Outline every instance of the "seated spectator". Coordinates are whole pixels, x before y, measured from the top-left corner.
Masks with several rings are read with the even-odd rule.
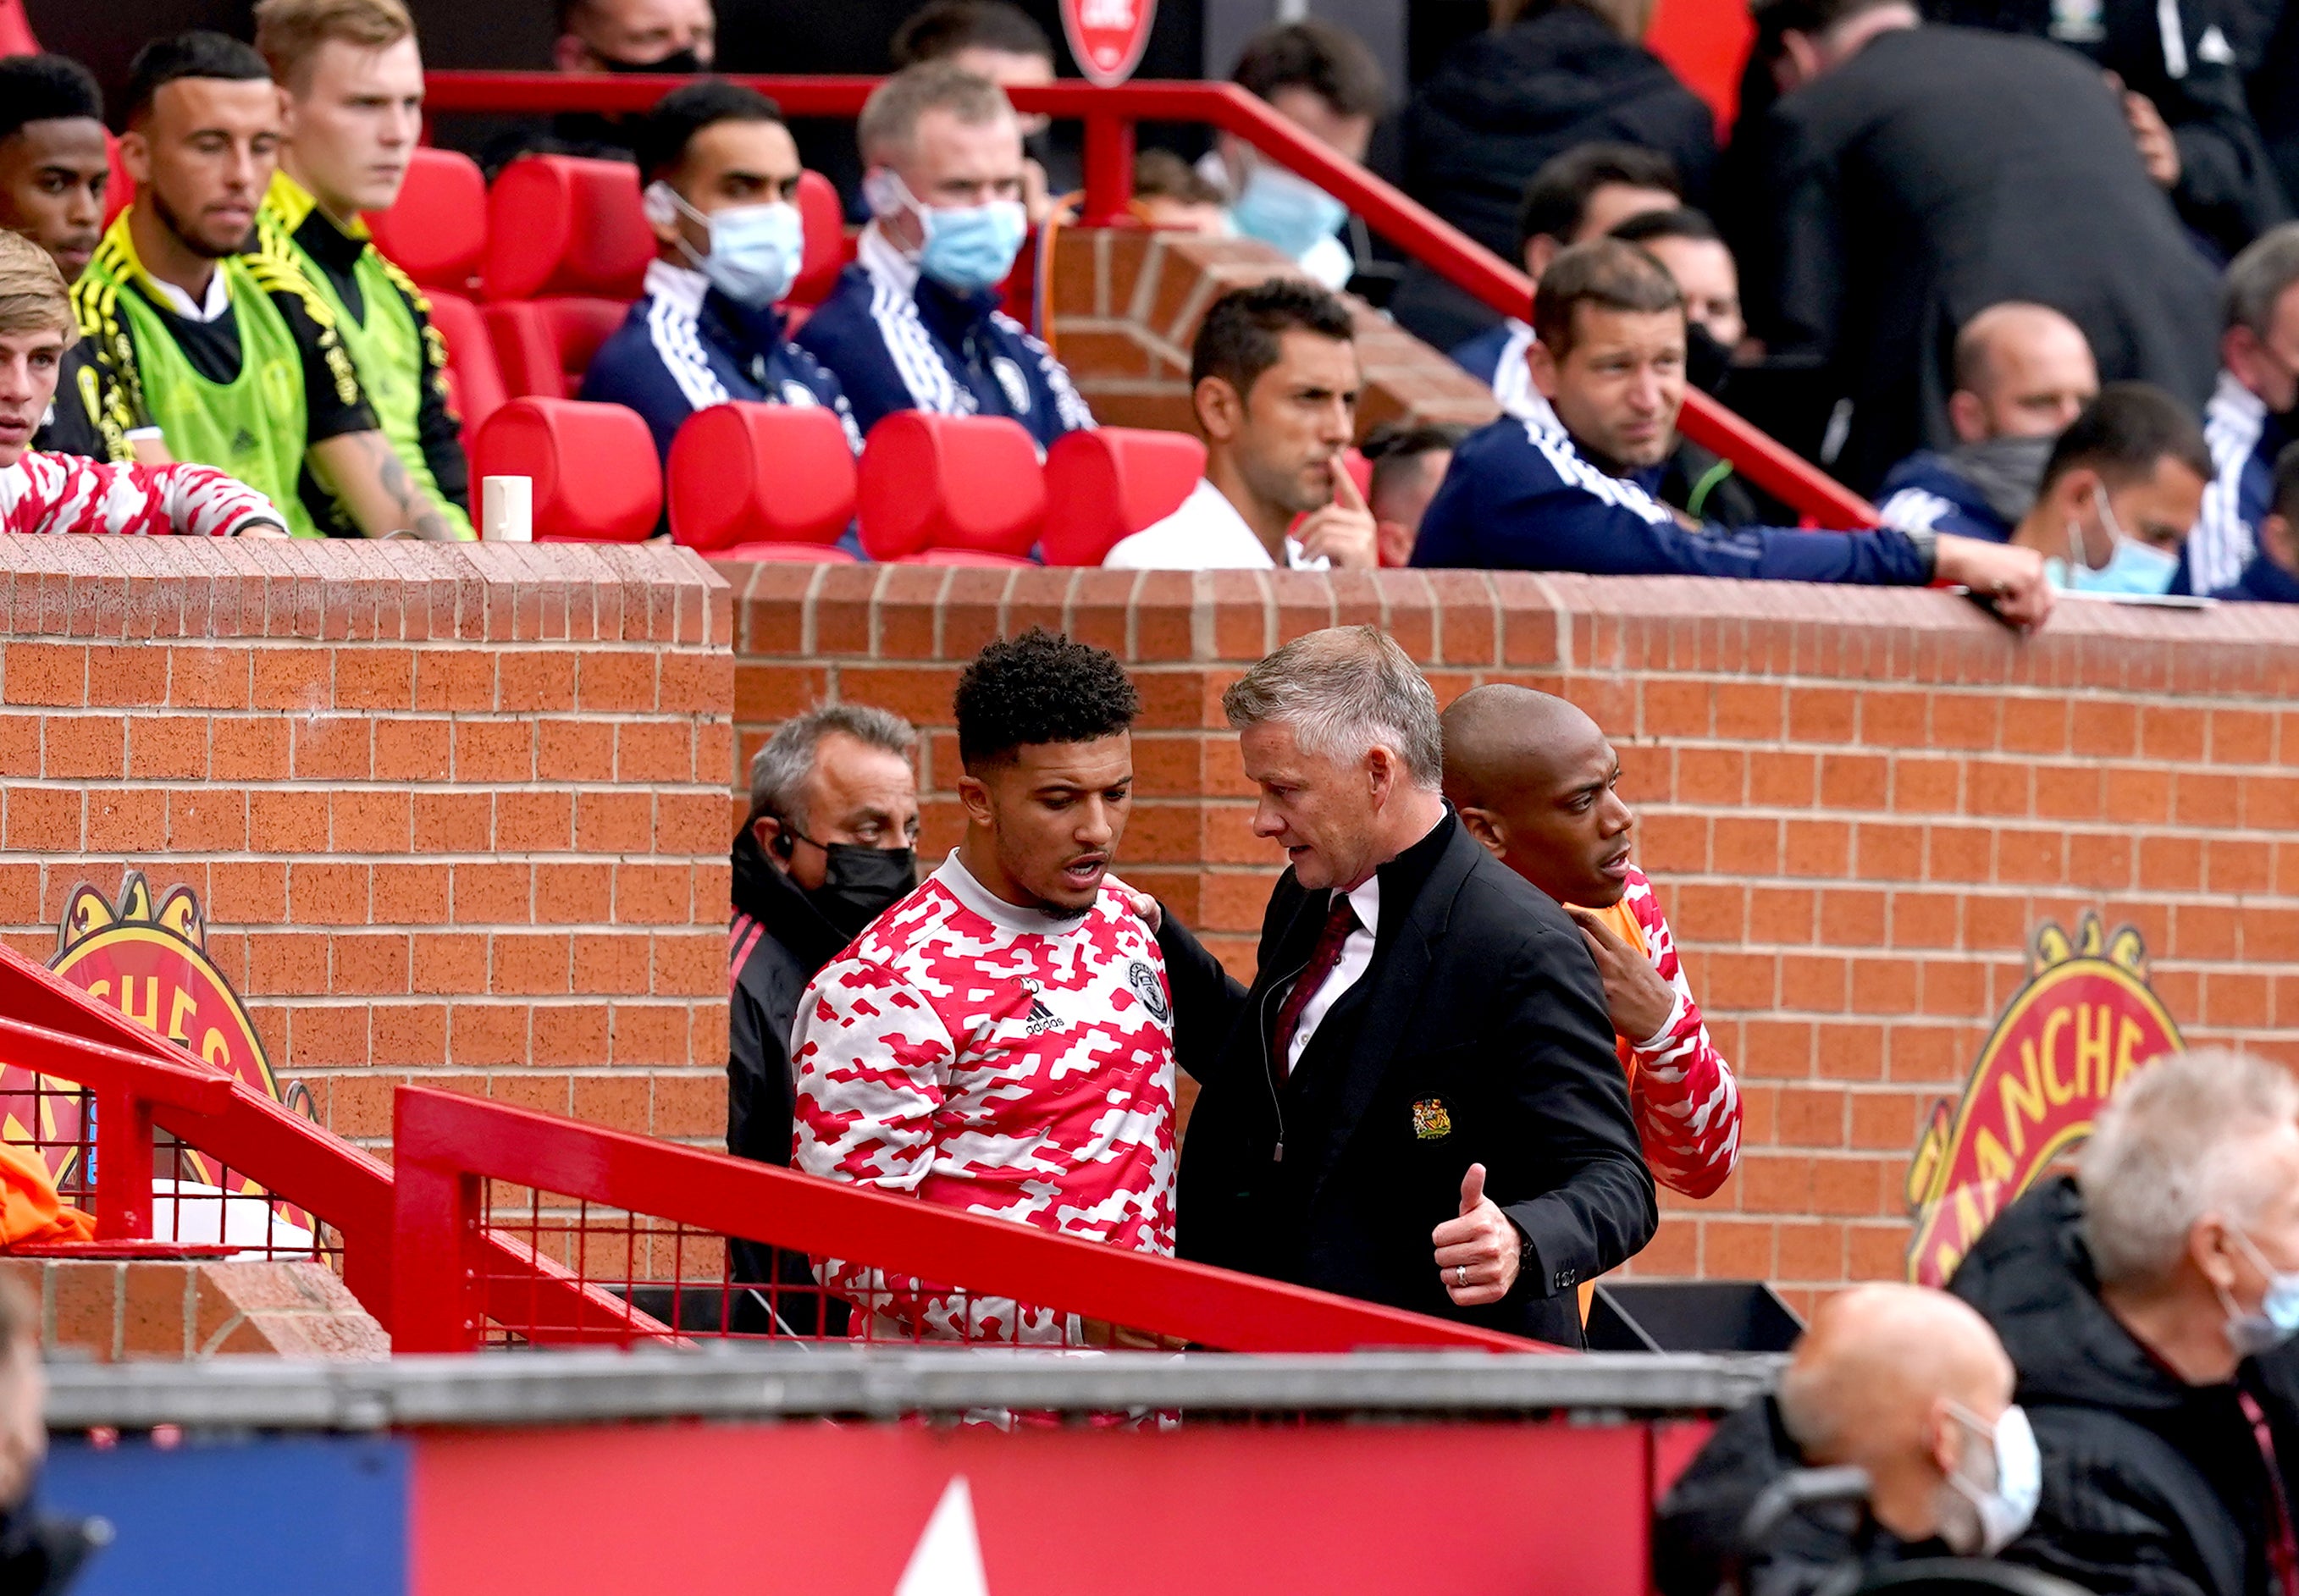
[[[1137,1252],[1174,1253],[1175,1145],[1173,1019],[1162,952],[1132,898],[1108,873],[1126,828],[1133,774],[1130,733],[1139,700],[1123,668],[1109,653],[1035,630],[987,645],[961,676],[954,698],[966,838],[933,875],[818,973],[800,1001],[792,1042],[797,1113],[794,1166],[812,1175]],[[867,1316],[868,1338],[1078,1344],[1084,1329],[1074,1317],[831,1259],[820,1264],[823,1282]]]
[[[285,530],[281,511],[261,495],[218,470],[203,465],[117,463],[37,451],[28,445],[50,405],[67,346],[79,336],[69,295],[50,255],[14,231],[0,230],[0,530],[10,533],[278,534]]]
[[[1715,353],[1729,362],[1743,345],[1747,327],[1740,299],[1737,263],[1710,218],[1696,209],[1681,209],[1639,212],[1613,226],[1608,236],[1646,249],[1663,263],[1685,295],[1689,326],[1711,343]],[[1714,381],[1702,381],[1700,387],[1714,389]]]
[[[1206,475],[1175,512],[1114,545],[1103,564],[1115,569],[1371,569],[1379,562],[1376,522],[1346,470],[1343,456],[1354,436],[1362,382],[1350,312],[1338,298],[1311,284],[1282,278],[1225,294],[1208,309],[1191,350],[1191,403],[1208,447]]]
[[[1727,1592],[1789,1596],[1856,1585],[1858,1573],[1914,1556],[1992,1556],[2021,1530],[2037,1508],[2037,1435],[2013,1398],[2013,1366],[1986,1322],[1954,1298],[1929,1288],[1869,1283],[1824,1300],[1797,1344],[1776,1392],[1725,1417],[1660,1505],[1654,1525],[1653,1581],[1664,1596],[1717,1596]],[[1793,1470],[1849,1465],[1864,1470],[1872,1481],[1865,1503],[1845,1512],[1815,1508],[1787,1517],[1761,1547],[1743,1548],[1742,1528],[1761,1494]]]
[[[33,1596],[61,1596],[76,1583],[83,1564],[112,1538],[110,1527],[100,1520],[55,1517],[38,1510],[34,1489],[47,1452],[48,1436],[44,1414],[46,1384],[41,1359],[42,1309],[36,1296],[10,1278],[0,1282],[0,1588]]]
[[[1704,200],[1716,160],[1714,112],[1639,42],[1651,9],[1631,0],[1488,0],[1491,26],[1455,46],[1416,90],[1404,120],[1405,188],[1422,203],[1505,259],[1522,245],[1515,229],[1522,198],[1550,162],[1594,143],[1639,147],[1660,155],[1671,204]],[[1439,348],[1453,348],[1493,322],[1491,311],[1418,265],[1408,270],[1390,307],[1403,326]],[[1562,244],[1602,235],[1619,215],[1578,237],[1555,233]],[[1537,281],[1546,261],[1528,271]]]
[[[91,74],[77,62],[59,54],[0,58],[0,226],[24,236],[49,254],[68,286],[77,280],[100,242],[110,168],[99,88]],[[139,445],[158,462],[167,458],[158,428],[132,405],[86,340],[75,340],[66,352],[56,386],[60,397],[33,442],[38,451],[119,461],[134,460]]]
[[[2179,591],[2211,593],[2237,580],[2255,549],[2257,527],[2269,504],[2275,461],[2295,435],[2291,417],[2299,408],[2299,222],[2277,228],[2238,254],[2225,273],[2219,376],[2203,414],[2216,471],[2188,549]]]
[[[906,19],[891,41],[892,63],[898,71],[929,61],[947,61],[1005,89],[1049,86],[1057,80],[1053,46],[1043,29],[1026,12],[1006,0],[931,0]],[[1040,113],[1017,114],[1025,149],[1025,204],[1033,226],[1044,221],[1057,206],[1049,176],[1050,118]],[[1066,172],[1062,189],[1075,187],[1075,172]]]
[[[636,73],[693,76],[708,71],[715,60],[717,27],[712,0],[556,0],[557,36],[552,50],[553,70],[564,74]],[[619,112],[564,112],[542,123],[523,124],[497,136],[485,146],[479,161],[490,182],[502,167],[523,154],[552,154],[634,162],[635,118]]]
[[[696,410],[736,400],[834,408],[858,453],[863,441],[837,381],[813,356],[790,341],[778,303],[788,293],[804,256],[803,223],[794,199],[801,170],[795,144],[775,104],[751,88],[707,79],[673,90],[659,102],[635,131],[648,222],[657,239],[657,256],[647,267],[643,294],[594,355],[579,394],[585,401],[624,404],[644,418],[666,461],[679,427]]]
[[[1174,153],[1161,149],[1143,150],[1135,160],[1132,211],[1147,227],[1221,237],[1230,232],[1223,191]]]
[[[2299,603],[2299,443],[2287,446],[2277,461],[2270,510],[2259,520],[2255,551],[2238,581],[2212,595],[2225,601],[2291,603]]]
[[[1526,186],[1517,218],[1516,257],[1536,285],[1562,249],[1606,236],[1616,226],[1643,213],[1672,212],[1681,206],[1681,187],[1672,161],[1658,152],[1624,144],[1590,144],[1575,147],[1547,162]],[[1534,339],[1531,323],[1511,317],[1451,349],[1451,358],[1493,389],[1506,413],[1554,425],[1547,403],[1531,383],[1525,358]]]
[[[2127,1075],[2077,1156],[2075,1175],[2049,1176],[1996,1218],[1957,1269],[1948,1288],[1987,1317],[2010,1356],[2043,1453],[2042,1494],[2033,1525],[2008,1556],[2107,1596],[2157,1592],[2270,1592],[2287,1586],[2292,1560],[2290,1461],[2299,1455],[2299,1414],[2285,1348],[2299,1322],[2291,1282],[2299,1270],[2299,1095],[2288,1073],[2269,1060],[2208,1049],[2164,1056]]]
[[[1957,329],[1982,309],[2011,299],[2054,305],[2081,325],[2106,378],[2149,380],[2195,405],[2208,394],[2215,284],[2170,202],[2133,158],[2123,116],[2091,63],[2048,42],[1970,29],[1924,26],[1912,0],[1767,0],[1758,8],[1760,57],[1782,91],[1768,114],[1740,121],[1735,154],[1746,144],[1747,193],[1719,213],[1749,231],[1735,242],[1752,330],[1773,363],[1810,371],[1814,412],[1844,417],[1835,438],[1809,440],[1850,488],[1872,494],[1890,468],[1920,447],[1948,447],[1946,352]]]
[[[410,480],[432,501],[451,533],[470,539],[469,467],[448,387],[446,345],[431,330],[428,301],[411,279],[375,247],[361,216],[387,210],[396,199],[422,129],[423,71],[414,26],[400,0],[258,0],[254,40],[281,89],[285,137],[257,224],[270,231],[269,248],[291,259],[327,307],[381,429]]]
[[[1616,476],[1584,457],[1568,436],[1506,416],[1465,440],[1424,519],[1413,559],[1415,566],[1573,571],[1622,575],[1679,574],[1907,586],[1957,582],[2000,601],[2000,612],[2015,625],[2040,625],[2051,604],[2040,559],[2032,553],[1958,537],[1885,528],[1842,533],[1688,524],[1631,477]],[[1533,301],[1538,354],[1550,373],[1571,362],[1585,316],[1614,312],[1643,339],[1682,341],[1683,297],[1664,269],[1642,251],[1607,240],[1570,251],[1546,274]],[[1646,388],[1631,403],[1624,398],[1603,440],[1614,450],[1653,451],[1675,411],[1653,399],[1660,358],[1638,358],[1647,371],[1621,384]]]
[[[2176,400],[2145,384],[2109,384],[2054,444],[2033,507],[2012,534],[2011,543],[2043,555],[2048,578],[2056,588],[2102,594],[2158,595],[2170,592],[2183,545],[2196,521],[2210,474],[2210,453],[2195,420]]]
[[[857,130],[872,220],[859,237],[857,258],[803,327],[797,343],[835,377],[864,434],[883,416],[901,410],[1011,417],[1043,446],[1094,421],[1053,353],[999,309],[999,293],[1026,233],[1021,136],[1013,111],[998,87],[947,62],[906,69],[878,86],[864,107]]]
[[[1504,863],[1557,902],[1576,922],[1602,977],[1619,1057],[1629,1077],[1631,1110],[1647,1161],[1658,1181],[1692,1198],[1713,1195],[1737,1166],[1741,1125],[1740,1098],[1731,1069],[1711,1040],[1678,960],[1671,931],[1649,882],[1630,856],[1636,814],[1619,795],[1620,762],[1603,732],[1587,714],[1562,699],[1509,684],[1490,684],[1462,694],[1442,715],[1445,794],[1470,834]]]
[[[2057,311],[2039,304],[2009,301],[1980,312],[1959,331],[1954,352],[1955,390],[1948,398],[1947,419],[1958,444],[1947,452],[1921,451],[1892,468],[1880,489],[1880,517],[1885,525],[2005,541],[2032,506],[2052,443],[2100,390],[2096,363],[2080,328]]]
[[[1267,27],[1247,40],[1232,79],[1320,144],[1350,162],[1364,161],[1375,121],[1385,110],[1389,91],[1380,66],[1361,39],[1331,22],[1312,19]],[[1218,178],[1230,199],[1229,220],[1235,234],[1269,244],[1328,290],[1340,291],[1358,271],[1363,253],[1357,242],[1337,236],[1349,216],[1345,204],[1225,131],[1216,136],[1214,151],[1199,170],[1209,178]]]
[[[291,258],[260,236],[255,215],[273,173],[280,136],[280,100],[262,59],[250,46],[213,32],[194,31],[148,44],[133,62],[121,158],[137,196],[114,222],[72,292],[81,330],[130,402],[159,423],[170,455],[224,469],[277,504],[295,536],[363,535],[377,538],[403,530],[436,542],[454,537],[431,495],[408,477],[366,398],[328,308]]]
[[[1472,429],[1458,424],[1431,423],[1416,425],[1392,422],[1375,428],[1365,439],[1360,451],[1372,466],[1366,504],[1374,518],[1380,565],[1391,568],[1408,567],[1421,520],[1450,465],[1453,452]]]

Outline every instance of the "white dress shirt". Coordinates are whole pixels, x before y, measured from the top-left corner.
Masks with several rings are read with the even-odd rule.
[[[1119,541],[1104,558],[1106,569],[1275,569],[1268,551],[1226,496],[1207,478],[1200,478],[1181,506],[1165,519]],[[1289,536],[1284,541],[1288,569],[1324,571],[1330,567],[1325,556],[1306,557],[1299,543]]]
[[[1380,882],[1377,873],[1347,894],[1359,923],[1345,940],[1339,960],[1320,987],[1307,1002],[1299,1018],[1288,1052],[1286,1074],[1290,1077],[1298,1066],[1321,1021],[1335,1004],[1367,971],[1373,958],[1380,910]]]

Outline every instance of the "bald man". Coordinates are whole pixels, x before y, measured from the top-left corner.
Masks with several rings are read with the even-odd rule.
[[[2025,1414],[2013,1403],[2014,1369],[1987,1321],[1957,1299],[1930,1289],[1894,1283],[1857,1286],[1823,1302],[1795,1349],[1776,1392],[1725,1418],[1663,1502],[1655,1522],[1654,1573],[1663,1596],[1706,1596],[1727,1588],[1771,1593],[1811,1592],[1852,1561],[1873,1566],[1914,1556],[1992,1557],[2029,1525],[2039,1491],[2040,1462]],[[1864,1510],[1808,1509],[1789,1518],[1742,1564],[1739,1531],[1759,1494],[1791,1469],[1856,1466],[1871,1479]]]
[[[1713,1194],[1737,1166],[1741,1103],[1731,1069],[1712,1043],[1680,965],[1670,928],[1648,882],[1631,857],[1636,814],[1619,795],[1620,763],[1604,733],[1588,715],[1562,699],[1515,686],[1492,684],[1464,694],[1443,715],[1444,790],[1466,829],[1502,862],[1560,904],[1576,921],[1603,977],[1619,1056],[1629,1080],[1633,1117],[1647,1162],[1659,1182],[1696,1199]]]
[[[2082,330],[2062,312],[2035,303],[2006,302],[1985,309],[1964,324],[1954,349],[1955,387],[1948,401],[1948,420],[1958,445],[1945,453],[1921,451],[1898,464],[1886,478],[1879,495],[1882,523],[1907,531],[1928,530],[2005,542],[2032,504],[2052,443],[2100,391],[2094,354]]]

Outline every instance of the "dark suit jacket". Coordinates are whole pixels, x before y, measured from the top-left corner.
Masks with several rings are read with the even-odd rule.
[[[1448,813],[1436,832],[1380,870],[1382,899],[1371,968],[1325,1017],[1282,1093],[1267,1066],[1267,1025],[1314,943],[1330,896],[1282,877],[1265,916],[1256,985],[1242,989],[1169,914],[1160,936],[1174,999],[1177,1060],[1202,1085],[1183,1145],[1177,1199],[1180,1254],[1187,1258],[1568,1346],[1582,1345],[1575,1286],[1641,1250],[1657,1225],[1654,1185],[1639,1147],[1599,977],[1577,928],[1555,903],[1496,861]],[[1465,1309],[1451,1305],[1433,1262],[1431,1231],[1458,1213],[1462,1177],[1478,1161],[1488,1168],[1486,1191],[1533,1246],[1515,1286],[1501,1303]]]

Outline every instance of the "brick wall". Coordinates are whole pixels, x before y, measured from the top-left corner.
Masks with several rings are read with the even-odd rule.
[[[2191,1041],[2231,1040],[2299,1063],[2299,614],[2244,607],[2197,614],[2064,604],[2046,636],[2023,644],[1946,594],[1752,584],[1447,572],[1338,576],[726,566],[735,598],[736,753],[745,759],[780,718],[821,696],[882,702],[934,729],[923,755],[930,859],[959,836],[948,703],[958,666],[989,636],[1042,622],[1117,651],[1133,667],[1146,705],[1136,748],[1139,802],[1120,856],[1125,876],[1157,891],[1245,975],[1276,859],[1249,831],[1249,802],[1217,698],[1247,663],[1287,637],[1337,621],[1382,623],[1428,669],[1441,699],[1495,678],[1564,692],[1613,734],[1643,819],[1640,852],[1680,934],[1694,987],[1747,1088],[1747,1153],[1737,1178],[1705,1203],[1664,1196],[1664,1222],[1640,1272],[1776,1279],[1797,1299],[1847,1279],[1896,1276],[1909,1234],[1902,1185],[1922,1112],[1960,1088],[1996,1014],[2022,980],[2028,935],[2046,918],[2071,927],[2086,908],[2140,928],[2154,962],[2154,985]]]
[[[0,935],[36,959],[53,955],[66,894],[83,881],[112,896],[127,869],[144,871],[156,894],[180,882],[195,887],[210,920],[209,952],[248,1002],[274,1070],[311,1085],[322,1119],[363,1143],[387,1135],[392,1086],[413,1078],[672,1135],[706,1137],[723,1131],[730,608],[725,586],[685,551],[589,545],[477,546],[0,536]]]
[[[318,1262],[48,1259],[0,1259],[0,1267],[37,1307],[42,1349],[50,1356],[99,1362],[137,1360],[175,1361],[245,1354],[307,1358],[374,1359],[389,1355],[389,1337],[332,1271]]]

